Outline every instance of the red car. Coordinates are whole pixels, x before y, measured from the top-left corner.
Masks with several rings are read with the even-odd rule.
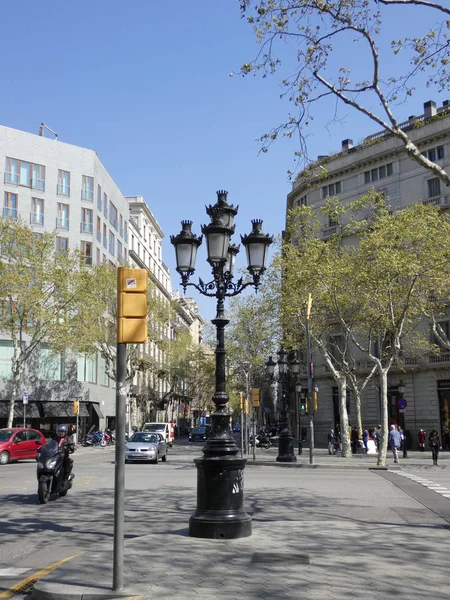
[[[5,428],[0,430],[0,465],[4,465],[11,461],[27,459],[35,459],[37,455],[37,450],[45,444],[46,440],[43,434],[37,430],[26,428]]]

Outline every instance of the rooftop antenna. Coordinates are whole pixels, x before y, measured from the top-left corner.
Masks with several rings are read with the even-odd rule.
[[[55,136],[55,140],[57,140],[58,136],[56,132],[53,131],[53,130],[43,123],[41,123],[39,130],[39,136],[45,137],[44,136],[44,129],[48,130],[51,133]]]

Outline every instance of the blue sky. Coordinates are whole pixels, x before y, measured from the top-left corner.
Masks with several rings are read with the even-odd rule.
[[[166,2],[151,0],[74,0],[67,2],[52,0],[26,0],[19,3],[9,2],[2,10],[4,26],[2,33],[3,55],[3,92],[0,98],[1,124],[36,133],[42,121],[57,132],[61,141],[95,149],[124,195],[143,194],[165,233],[163,258],[171,270],[175,288],[178,282],[169,235],[180,231],[180,219],[192,219],[196,233],[208,219],[203,206],[216,202],[215,190],[227,189],[230,203],[239,205],[236,233],[249,233],[251,218],[263,218],[265,232],[277,234],[283,229],[286,197],[291,188],[286,172],[294,167],[295,140],[277,142],[267,154],[260,154],[256,138],[286,118],[289,106],[280,100],[279,77],[230,77],[230,72],[238,71],[241,64],[253,58],[257,48],[250,26],[240,17],[238,0],[173,0]],[[324,113],[310,129],[309,148],[312,157],[339,149],[341,140],[350,137],[356,142],[376,129],[371,123],[351,112],[345,120],[328,129],[324,127],[328,117]],[[420,114],[423,102],[438,95],[420,89],[410,105],[401,108],[402,115]],[[214,301],[193,293],[205,317],[214,316]],[[202,245],[198,258],[199,275],[206,279],[205,249]],[[417,13],[411,12],[411,28],[418,22]],[[244,266],[246,252],[241,251],[238,264]]]

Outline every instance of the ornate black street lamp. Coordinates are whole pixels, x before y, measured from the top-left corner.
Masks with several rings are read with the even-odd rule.
[[[227,407],[224,331],[229,321],[224,314],[224,298],[238,294],[250,285],[258,289],[261,276],[265,269],[268,247],[273,242],[272,237],[263,233],[261,220],[252,220],[253,229],[249,235],[240,236],[247,253],[248,270],[252,279],[245,282],[242,277],[233,282],[233,266],[239,248],[229,242],[234,232],[233,220],[239,208],[227,204],[227,191],[217,191],[217,204],[205,208],[210,218],[210,224],[202,226],[202,232],[205,236],[209,263],[212,269],[213,280],[205,284],[200,278],[198,284],[189,282],[190,276],[194,273],[197,250],[203,240],[191,232],[192,221],[182,221],[182,231],[176,236],[171,236],[171,243],[175,246],[177,266],[184,290],[189,286],[195,287],[200,293],[217,299],[216,317],[211,322],[216,326],[217,344],[215,352],[216,362],[214,403],[216,408],[211,417],[211,431],[203,449],[203,457],[194,461],[197,468],[197,508],[189,523],[189,535],[193,537],[230,539],[251,536],[251,518],[245,511],[243,504],[243,471],[247,461],[237,456],[239,451],[230,431],[230,414]]]
[[[288,401],[289,389],[288,384],[291,377],[297,378],[300,367],[300,363],[296,356],[291,360],[288,360],[288,353],[282,346],[278,352],[278,360],[276,364],[270,356],[266,364],[266,371],[272,381],[276,381],[281,383],[281,397],[282,421],[281,430],[278,441],[278,455],[275,461],[282,462],[296,462],[293,447],[293,437],[290,430],[288,411]],[[275,374],[275,366],[278,365],[278,375]]]

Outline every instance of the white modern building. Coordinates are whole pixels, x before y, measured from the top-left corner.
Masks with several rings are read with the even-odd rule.
[[[23,219],[35,232],[56,231],[56,245],[58,249],[81,249],[87,265],[108,261],[114,265],[128,260],[128,242],[129,210],[128,203],[94,150],[79,147],[46,137],[0,126],[0,185],[3,217],[11,219]],[[105,365],[100,356],[94,358],[66,356],[59,360],[51,355],[51,349],[41,346],[37,363],[37,372],[25,371],[21,385],[29,394],[27,421],[34,427],[47,429],[63,418],[67,423],[74,422],[73,401],[79,400],[81,425],[95,424],[104,427],[115,415],[115,389],[105,372]],[[12,342],[0,334],[0,426],[5,425],[9,390],[10,361],[12,353]],[[16,422],[21,423],[22,407],[16,408]],[[46,369],[39,368],[40,360],[45,359]]]
[[[317,158],[316,167],[323,165],[326,169],[326,178],[316,179],[299,174],[287,199],[287,209],[301,205],[311,205],[318,207],[324,204],[327,196],[338,196],[343,203],[357,199],[373,187],[386,195],[393,210],[399,210],[414,202],[432,203],[447,211],[450,207],[450,193],[439,179],[407,156],[404,146],[398,139],[381,131],[366,138],[362,143],[354,146],[351,139],[343,140],[341,151]],[[394,368],[390,372],[389,387],[390,417],[392,422],[401,422],[412,437],[413,447],[417,447],[417,432],[423,427],[428,433],[433,429],[440,431],[445,438],[450,422],[450,353],[446,351],[439,355],[427,356],[408,365],[406,373]],[[401,125],[424,155],[448,171],[450,160],[450,104],[447,100],[439,109],[433,101],[424,104],[424,112],[419,116],[412,116]],[[315,380],[319,386],[319,409],[316,415],[316,439],[319,444],[325,444],[327,431],[339,422],[338,388],[320,356],[315,354]],[[380,420],[380,399],[376,386],[370,386],[363,396],[362,409],[363,424],[368,427],[376,426]],[[397,403],[401,380],[405,387],[404,396],[408,403],[405,412],[399,411]],[[324,223],[324,236],[329,236],[336,232],[336,223]],[[354,425],[355,407],[350,396],[349,401],[349,422]],[[361,362],[361,369],[368,368]],[[301,427],[308,427],[305,421]]]

